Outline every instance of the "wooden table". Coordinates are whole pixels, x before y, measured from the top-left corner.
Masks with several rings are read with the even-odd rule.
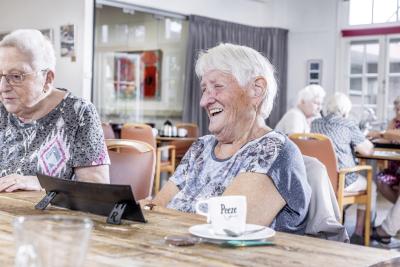
[[[171,137],[161,136],[157,136],[156,138],[157,142],[162,142],[179,141],[191,141],[193,142],[197,140],[197,138],[191,137]]]
[[[364,155],[357,154],[357,157],[361,159],[366,159],[385,160],[400,160],[400,149],[384,148],[375,148],[374,151],[375,152],[371,155],[364,156]]]
[[[91,239],[91,244],[85,265],[89,267],[106,266],[171,266],[175,267],[192,266],[316,266],[368,266],[378,262],[400,256],[400,252],[365,247],[278,232],[274,238],[276,246],[270,247],[224,248],[215,245],[203,243],[188,247],[176,247],[165,244],[163,238],[168,235],[187,234],[188,227],[204,222],[204,218],[196,215],[185,214],[161,208],[151,211],[145,211],[145,217],[149,220],[146,224],[124,221],[124,225],[114,226],[105,224],[105,217],[51,207],[44,211],[34,210],[33,205],[43,196],[43,192],[20,192],[16,193],[0,193],[0,260],[1,266],[13,266],[15,250],[12,234],[11,220],[17,216],[33,214],[64,214],[82,216],[89,216],[94,222],[94,228]]]

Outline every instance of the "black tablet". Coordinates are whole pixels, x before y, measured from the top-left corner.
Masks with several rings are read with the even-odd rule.
[[[35,207],[38,209],[45,209],[48,204],[74,210],[88,212],[100,215],[108,216],[107,223],[120,224],[120,220],[124,219],[142,222],[146,222],[142,213],[140,205],[135,200],[130,185],[122,185],[108,184],[92,183],[61,179],[37,173],[37,176],[41,185],[46,191],[46,195]]]

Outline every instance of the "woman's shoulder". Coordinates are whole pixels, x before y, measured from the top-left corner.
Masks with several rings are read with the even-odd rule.
[[[209,146],[213,146],[215,144],[216,140],[216,138],[212,135],[206,135],[199,137],[192,145],[192,147],[196,150],[198,150],[203,151],[205,147]]]
[[[251,154],[257,155],[257,157],[262,156],[269,159],[274,158],[280,160],[284,159],[289,161],[296,157],[300,154],[296,145],[283,133],[274,131],[270,131],[260,138],[252,141],[251,148]]]
[[[66,91],[66,93],[64,97],[63,102],[64,103],[63,108],[68,110],[73,113],[77,115],[81,115],[85,113],[93,114],[97,113],[96,109],[93,103],[88,100],[81,97],[76,96],[69,91],[65,89],[61,89],[59,88],[57,89]]]
[[[69,104],[75,106],[73,107],[84,108],[90,106],[94,106],[93,103],[88,100],[81,97],[79,97],[73,94],[69,91],[65,89],[59,89],[61,90],[65,90],[66,92],[65,96],[64,97],[64,101]]]
[[[278,131],[277,131],[271,130],[273,131],[270,131],[261,137],[252,141],[253,142],[259,145],[274,145],[280,148],[281,147],[283,146],[288,139],[286,135]]]

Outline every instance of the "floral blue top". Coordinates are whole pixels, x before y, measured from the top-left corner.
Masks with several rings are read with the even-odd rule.
[[[199,200],[221,195],[239,173],[246,172],[251,172],[264,174],[271,178],[278,191],[286,202],[285,207],[280,211],[271,225],[276,230],[302,234],[304,231],[311,191],[307,182],[304,164],[301,154],[296,146],[283,134],[272,131],[246,144],[232,157],[222,160],[216,158],[214,151],[217,141],[213,135],[209,135],[199,138],[191,147],[184,157],[170,180],[174,182],[180,190],[169,203],[167,207],[186,212],[195,212],[195,204]]]

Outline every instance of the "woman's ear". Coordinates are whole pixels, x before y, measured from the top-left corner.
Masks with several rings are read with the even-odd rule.
[[[265,79],[265,78],[259,76],[255,78],[254,83],[251,90],[252,90],[252,92],[251,96],[254,97],[261,97],[263,98],[266,92],[267,86],[267,82]]]
[[[52,84],[54,80],[54,72],[52,70],[48,70],[46,74],[46,80],[45,84],[47,85],[48,84]]]
[[[48,70],[46,73],[45,82],[43,88],[43,93],[47,93],[54,80],[54,72],[52,70]]]

